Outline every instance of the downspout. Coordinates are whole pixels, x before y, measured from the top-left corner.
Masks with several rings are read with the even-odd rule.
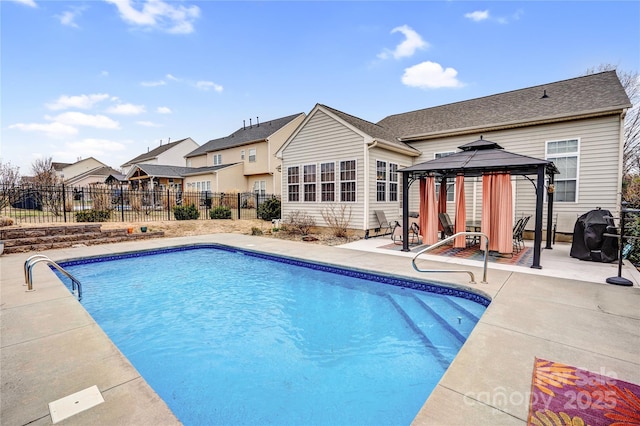
[[[370,205],[369,200],[369,150],[377,146],[378,142],[374,141],[371,145],[365,143],[364,156],[364,205],[364,219],[363,223],[365,232],[369,231],[369,209]]]

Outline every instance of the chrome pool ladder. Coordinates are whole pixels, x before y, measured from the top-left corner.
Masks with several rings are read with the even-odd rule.
[[[61,273],[69,278],[72,283],[72,291],[77,291],[78,299],[81,299],[82,293],[82,289],[80,281],[55,262],[45,255],[41,254],[37,254],[28,258],[25,262],[24,267],[25,283],[28,287],[26,291],[34,291],[33,286],[33,273],[32,271],[34,266],[39,263],[45,263],[57,269]]]
[[[462,236],[467,236],[480,237],[480,242],[484,236],[485,241],[484,257],[483,276],[482,284],[487,284],[487,256],[489,244],[489,240],[486,234],[479,232],[459,232],[423,249],[416,254],[412,260],[412,265],[415,270],[419,272],[432,273],[466,273],[470,275],[470,284],[476,284],[473,272],[466,270],[435,270],[419,269],[416,263],[417,258],[421,255],[429,251],[448,243],[457,237]]]

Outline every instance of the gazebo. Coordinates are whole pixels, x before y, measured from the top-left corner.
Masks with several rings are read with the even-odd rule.
[[[532,268],[541,269],[540,258],[542,239],[542,224],[545,182],[545,175],[548,175],[548,185],[547,232],[546,236],[547,248],[551,248],[551,227],[553,211],[553,193],[554,175],[560,173],[552,162],[506,151],[497,143],[484,140],[481,136],[479,140],[457,147],[462,151],[399,170],[402,175],[403,193],[403,215],[402,219],[403,245],[403,251],[409,251],[409,186],[418,179],[424,182],[424,178],[440,178],[441,188],[446,185],[447,179],[456,179],[458,183],[457,193],[464,198],[464,177],[483,177],[483,194],[489,193],[489,188],[484,188],[495,178],[500,177],[503,183],[505,177],[509,183],[512,175],[522,175],[532,181],[536,191],[534,246]],[[483,229],[485,226],[485,204],[490,204],[483,198]],[[531,175],[538,176],[535,181],[527,176]],[[429,188],[429,183],[423,186],[421,182],[421,189],[425,187]],[[513,223],[509,219],[506,223]],[[457,225],[456,232],[460,232]],[[428,226],[436,226],[432,223]]]

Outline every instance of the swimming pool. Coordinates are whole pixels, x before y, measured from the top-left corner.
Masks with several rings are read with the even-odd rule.
[[[181,247],[60,263],[83,283],[83,304],[101,327],[184,424],[409,424],[427,398],[489,302],[479,295],[410,280],[405,280],[213,245]]]

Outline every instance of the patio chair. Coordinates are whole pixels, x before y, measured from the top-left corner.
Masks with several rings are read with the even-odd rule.
[[[439,213],[438,216],[441,226],[442,224],[443,232],[443,238],[453,235],[454,235],[455,231],[453,222],[452,222],[448,213]]]
[[[391,222],[387,220],[384,210],[374,210],[375,215],[378,222],[378,227],[374,229],[376,233],[375,236],[382,236],[386,235],[393,234],[393,230],[401,224],[396,220]]]
[[[420,244],[421,242],[420,235],[419,226],[417,222],[410,219],[411,222],[409,226],[409,245],[416,244]],[[394,244],[398,244],[402,243],[403,231],[402,225],[399,224],[393,229],[391,237],[394,243]]]
[[[569,213],[557,213],[555,222],[553,226],[553,236],[552,241],[554,245],[556,241],[556,234],[567,235],[573,236],[574,229],[577,218],[577,214]]]
[[[520,251],[524,247],[523,236],[524,228],[526,224],[525,220],[525,217],[520,217],[516,222],[513,227],[513,248],[516,253]],[[528,218],[526,218],[526,221],[528,221]]]

